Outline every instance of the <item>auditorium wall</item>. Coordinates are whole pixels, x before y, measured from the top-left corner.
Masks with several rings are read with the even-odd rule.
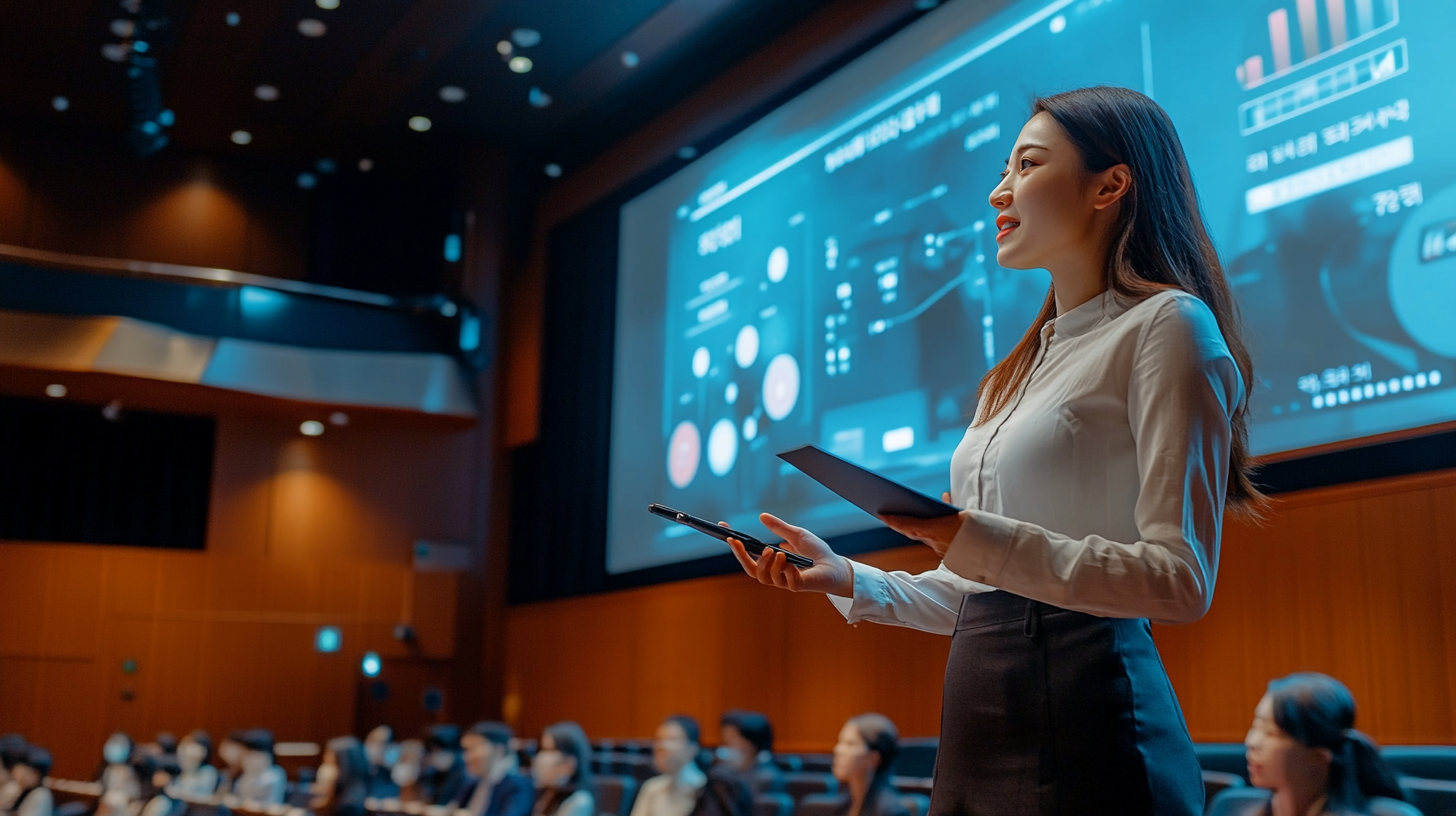
[[[1154,626],[1155,637],[1196,741],[1241,741],[1267,680],[1297,670],[1322,670],[1347,682],[1360,704],[1357,725],[1385,743],[1456,743],[1456,470],[1284,495],[1262,526],[1231,522],[1226,531],[1214,605],[1204,620],[1186,626]],[[593,738],[646,738],[665,715],[683,711],[701,718],[708,742],[718,739],[717,715],[730,706],[756,708],[772,716],[782,750],[827,751],[846,717],[872,709],[892,717],[907,737],[938,734],[940,696],[949,638],[866,623],[850,627],[823,597],[764,588],[740,574],[512,608],[509,613],[504,710],[528,734],[557,719],[578,719]],[[883,568],[922,570],[935,566],[928,548],[911,547],[877,553],[862,559]]]

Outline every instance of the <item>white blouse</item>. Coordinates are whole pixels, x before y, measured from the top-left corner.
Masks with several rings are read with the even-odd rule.
[[[962,525],[938,569],[915,576],[854,563],[854,597],[830,599],[851,623],[866,620],[951,635],[964,595],[1001,589],[1062,608],[1107,617],[1147,618],[1160,622],[1192,622],[1207,612],[1213,594],[1231,447],[1231,417],[1244,398],[1244,383],[1211,311],[1200,299],[1175,289],[1135,302],[1108,291],[1044,324],[1031,375],[1012,401],[988,423],[968,429],[951,461],[951,501],[964,508]]]

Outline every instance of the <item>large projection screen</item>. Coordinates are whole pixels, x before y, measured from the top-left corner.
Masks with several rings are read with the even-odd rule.
[[[956,0],[929,15],[622,207],[609,493],[608,571],[617,573],[722,553],[721,544],[646,514],[654,501],[758,531],[757,512],[769,510],[827,536],[868,528],[877,523],[779,462],[773,454],[811,442],[935,495],[947,486],[949,460],[975,409],[975,385],[1024,333],[1049,285],[1046,272],[1005,270],[996,265],[989,195],[1034,96],[1094,84],[1122,85],[1148,92],[1172,114],[1189,155],[1208,221],[1242,307],[1255,357],[1253,448],[1259,454],[1289,451],[1456,419],[1456,82],[1456,4],[1448,0],[1038,0],[1011,4],[987,18],[984,3]]]

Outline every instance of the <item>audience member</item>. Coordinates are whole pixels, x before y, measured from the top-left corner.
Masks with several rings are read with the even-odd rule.
[[[391,780],[397,790],[396,796],[402,802],[425,802],[425,794],[420,782],[426,749],[422,740],[410,739],[400,743],[398,759],[391,768]]]
[[[852,718],[843,726],[833,752],[832,774],[847,791],[848,796],[837,812],[846,816],[910,816],[890,782],[892,764],[898,752],[898,732],[892,721],[880,714],[867,713]]]
[[[8,811],[12,809],[21,791],[19,786],[12,776],[13,767],[23,759],[28,746],[24,738],[19,734],[11,733],[0,736],[0,812]]]
[[[426,737],[427,754],[420,768],[419,784],[425,801],[430,804],[444,805],[456,800],[467,783],[467,776],[461,756],[461,731],[456,725],[442,724],[430,727]]]
[[[103,747],[103,762],[95,777],[102,789],[96,812],[97,816],[126,816],[133,802],[139,800],[142,794],[140,783],[132,763],[134,753],[134,743],[126,733],[118,731],[109,736]]]
[[[227,734],[217,748],[217,755],[222,764],[219,768],[219,780],[218,793],[229,794],[233,792],[237,780],[242,774],[242,759],[246,751],[243,742],[246,732],[241,730],[235,730]]]
[[[1301,816],[1320,814],[1370,814],[1372,801],[1380,797],[1404,800],[1395,773],[1381,757],[1372,739],[1354,729],[1355,702],[1349,690],[1336,679],[1319,673],[1297,673],[1270,682],[1267,691],[1256,707],[1254,720],[1245,741],[1249,774],[1252,785],[1273,790],[1272,798],[1260,811],[1273,816]]]
[[[761,713],[734,709],[723,714],[721,720],[721,744],[716,753],[718,760],[724,767],[742,775],[754,794],[783,791],[785,787],[783,772],[773,761],[773,730],[769,719]]]
[[[520,773],[517,757],[511,746],[513,731],[503,723],[487,721],[473,725],[465,738],[466,762],[471,777],[454,802],[456,807],[465,809],[473,816],[526,816],[531,813],[535,794],[531,780]]]
[[[180,766],[174,757],[161,754],[149,754],[140,761],[141,776],[149,781],[154,792],[142,810],[140,816],[181,816],[186,811],[187,803],[174,795],[174,784],[181,773]]]
[[[369,761],[360,742],[352,736],[334,738],[328,742],[314,782],[314,796],[310,808],[318,816],[365,816],[364,801],[368,793],[371,773]]]
[[[549,726],[543,731],[537,752],[531,764],[531,774],[538,791],[532,813],[536,816],[595,816],[596,810],[590,770],[590,744],[581,726],[575,722],[565,721]]]
[[[267,805],[284,803],[287,787],[287,778],[285,772],[275,764],[273,734],[265,729],[253,729],[242,734],[240,742],[244,750],[241,760],[241,774],[235,781],[232,792],[239,800]]]
[[[38,746],[27,746],[24,752],[12,769],[11,775],[18,787],[18,792],[13,809],[14,816],[51,816],[53,808],[53,800],[50,790],[43,785],[43,781],[50,772],[52,765],[52,758],[47,750]]]
[[[192,798],[204,798],[212,796],[218,790],[219,778],[218,770],[210,764],[212,759],[212,742],[206,731],[194,730],[182,739],[177,746],[176,757],[180,771],[172,782],[170,791],[171,795]]]
[[[398,757],[398,747],[393,744],[393,731],[388,725],[378,725],[366,735],[363,744],[363,749],[370,766],[370,777],[369,796],[377,798],[391,798],[398,796],[398,786],[394,784],[390,777],[392,767]]]
[[[749,816],[752,812],[752,795],[747,784],[736,772],[719,770],[706,775],[696,763],[701,750],[700,728],[695,719],[685,715],[675,715],[666,719],[657,729],[653,745],[653,761],[660,774],[644,782],[632,810],[632,816]]]

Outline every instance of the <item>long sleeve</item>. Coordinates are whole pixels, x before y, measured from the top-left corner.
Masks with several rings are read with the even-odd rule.
[[[1177,296],[1159,305],[1157,312],[1142,328],[1132,360],[1127,395],[1127,415],[1135,446],[1139,478],[1135,514],[1138,541],[1117,541],[1095,534],[1075,539],[1038,525],[979,510],[965,510],[962,527],[945,556],[944,566],[961,576],[1066,609],[1111,617],[1144,617],[1170,623],[1192,622],[1206,613],[1213,595],[1231,444],[1231,418],[1243,396],[1243,382],[1212,316],[1200,301]]]
[[[53,809],[53,798],[50,790],[44,787],[40,787],[31,791],[22,801],[16,811],[15,816],[51,816]]]
[[[939,634],[953,634],[961,600],[967,594],[990,591],[995,588],[968,580],[951,571],[943,564],[935,570],[914,575],[901,571],[887,572],[855,561],[854,566],[854,594],[852,599],[829,595],[831,602],[850,623],[864,621],[906,627]]]

